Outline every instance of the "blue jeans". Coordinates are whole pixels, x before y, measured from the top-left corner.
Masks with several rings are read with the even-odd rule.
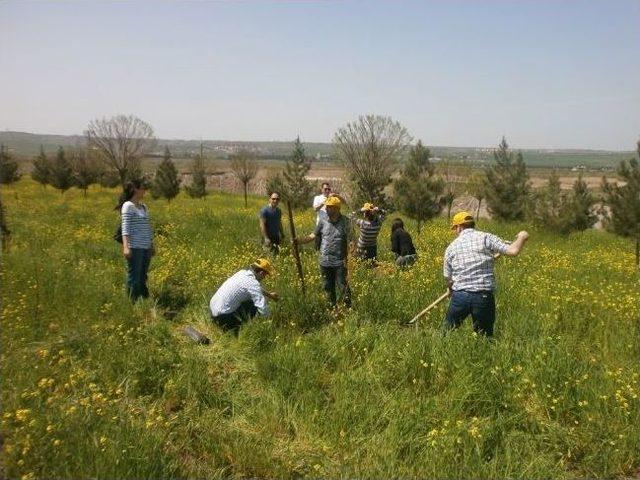
[[[131,248],[131,258],[127,259],[127,291],[130,299],[135,302],[139,297],[148,298],[149,294],[147,286],[147,273],[150,265],[151,255],[151,249]]]
[[[489,291],[480,292],[458,291],[453,291],[450,301],[444,325],[446,331],[460,326],[465,318],[471,313],[474,332],[488,336],[492,336],[495,320],[495,302],[493,293]]]
[[[336,290],[337,285],[342,300],[347,307],[351,306],[350,291],[347,281],[347,269],[345,266],[331,267],[320,266],[321,274],[323,278],[323,287],[329,298],[331,306],[335,306],[337,301]]]

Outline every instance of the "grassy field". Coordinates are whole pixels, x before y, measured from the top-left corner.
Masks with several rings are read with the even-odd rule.
[[[441,334],[444,305],[425,318],[417,329],[401,326],[445,289],[441,275],[442,254],[452,235],[442,219],[427,225],[419,236],[412,222],[408,222],[421,258],[413,269],[400,272],[394,269],[388,248],[389,224],[381,231],[381,266],[374,270],[357,265],[351,273],[354,309],[331,313],[325,308],[315,254],[309,249],[302,255],[309,291],[301,296],[290,255],[276,258],[277,275],[266,282],[283,296],[268,320],[256,319],[243,328],[238,338],[223,334],[208,321],[207,302],[221,281],[262,253],[258,243],[257,212],[264,200],[253,198],[247,210],[239,197],[219,193],[202,200],[180,196],[171,203],[147,199],[155,227],[158,253],[152,264],[149,281],[155,299],[132,306],[124,296],[124,262],[112,235],[119,217],[112,209],[118,192],[92,187],[86,199],[75,188],[63,195],[25,180],[1,190],[13,236],[10,251],[2,256],[1,322],[2,434],[5,478],[212,478],[235,477],[588,478],[636,477],[640,463],[640,289],[631,242],[596,230],[559,238],[535,230],[521,257],[498,260],[498,316],[495,342],[474,336],[469,325],[447,336]],[[209,347],[192,344],[180,331],[187,324],[194,325],[213,339]],[[525,226],[485,222],[479,226],[510,239]],[[310,232],[315,218],[310,211],[295,216],[299,232]]]

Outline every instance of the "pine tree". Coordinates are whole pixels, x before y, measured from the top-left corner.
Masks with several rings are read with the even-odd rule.
[[[99,173],[98,182],[101,187],[108,188],[114,188],[120,185],[121,181],[120,177],[117,171],[108,169],[105,169]]]
[[[439,214],[441,207],[440,198],[444,190],[444,182],[442,178],[435,176],[435,167],[430,161],[430,150],[419,141],[410,151],[409,157],[399,177],[394,183],[395,203],[403,213],[418,221],[418,233],[421,229],[421,224]]]
[[[566,202],[562,195],[559,178],[555,169],[550,176],[546,187],[540,191],[535,192],[530,203],[530,215],[535,225],[552,231],[559,232],[562,227],[563,206]]]
[[[45,154],[43,146],[41,144],[40,149],[40,153],[33,159],[32,163],[33,165],[31,173],[31,178],[45,187],[50,181],[50,171],[51,163],[49,158]]]
[[[170,150],[166,145],[162,162],[159,165],[156,172],[152,186],[152,193],[154,198],[163,197],[169,202],[176,197],[180,189],[180,181],[176,167],[172,160]]]
[[[593,211],[593,207],[595,202],[595,198],[589,190],[580,173],[573,186],[572,192],[564,207],[563,224],[562,230],[566,233],[573,231],[582,231],[590,228],[595,224],[597,217]]]
[[[287,196],[283,193],[285,190],[285,183],[283,177],[282,172],[271,172],[267,177],[265,184],[265,194],[270,195],[274,192],[279,192],[285,197]]]
[[[82,149],[71,150],[70,155],[69,155],[74,177],[74,184],[83,191],[84,196],[86,197],[89,186],[97,182],[100,175],[96,161],[88,155],[86,150]]]
[[[207,195],[206,184],[206,171],[204,163],[204,159],[201,155],[197,155],[193,161],[192,170],[192,179],[191,184],[185,187],[186,193],[192,198],[202,198]]]
[[[0,184],[9,184],[17,181],[22,176],[18,171],[18,164],[13,159],[7,148],[4,144],[0,144]]]
[[[285,169],[283,173],[283,183],[282,194],[291,204],[292,208],[305,208],[309,205],[314,193],[314,186],[306,177],[311,167],[311,161],[306,157],[304,148],[298,136],[294,142],[294,150],[291,157],[286,163]]]
[[[65,152],[62,146],[60,146],[56,156],[51,165],[51,173],[50,182],[53,187],[60,190],[62,194],[74,184],[74,178],[72,166],[66,157]]]
[[[503,137],[498,149],[494,153],[495,164],[486,168],[485,190],[487,207],[494,218],[509,221],[523,220],[525,216],[525,211],[530,188],[525,164],[521,152],[518,152],[514,160],[514,154],[509,149],[506,139]]]
[[[635,238],[636,242],[636,264],[640,266],[640,147],[640,141],[637,145],[638,159],[634,158],[621,162],[617,170],[618,175],[624,183],[620,185],[608,182],[603,177],[603,184],[604,200],[610,211],[607,225],[609,229],[620,235]]]

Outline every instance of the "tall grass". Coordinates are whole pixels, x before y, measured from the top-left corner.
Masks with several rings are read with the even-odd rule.
[[[355,299],[352,310],[329,312],[322,292],[315,251],[302,253],[309,292],[301,296],[292,258],[285,253],[275,260],[278,274],[266,283],[283,295],[268,319],[256,319],[243,327],[238,338],[222,333],[208,321],[207,302],[222,280],[260,255],[257,213],[263,200],[254,198],[246,210],[240,198],[218,193],[203,200],[180,197],[170,203],[147,199],[154,222],[158,250],[150,274],[153,299],[131,306],[124,294],[124,262],[111,236],[116,224],[115,191],[92,189],[86,199],[75,189],[61,195],[24,179],[14,187],[1,189],[14,239],[10,251],[2,258],[2,427],[4,475],[10,478],[66,478],[381,477],[494,478],[517,477],[555,478],[632,476],[640,465],[640,299],[631,243],[603,232],[591,231],[563,238],[535,231],[520,258],[498,260],[498,317],[494,342],[475,336],[469,326],[442,336],[443,305],[411,329],[402,325],[445,289],[441,276],[442,254],[451,237],[443,220],[428,225],[418,239],[409,220],[421,258],[412,270],[396,271],[390,261],[387,224],[381,234],[381,264],[376,270],[354,264],[350,280]],[[180,331],[187,324],[193,324],[213,339],[210,346],[193,345]],[[484,222],[481,227],[510,239],[523,226]],[[311,231],[315,219],[311,211],[295,216],[299,232]]]

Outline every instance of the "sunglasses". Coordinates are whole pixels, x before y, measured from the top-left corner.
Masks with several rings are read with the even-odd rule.
[[[271,197],[270,199],[275,201],[279,201],[281,199],[278,197]]]
[[[327,191],[331,191],[331,188],[329,187],[325,187],[324,190]]]

